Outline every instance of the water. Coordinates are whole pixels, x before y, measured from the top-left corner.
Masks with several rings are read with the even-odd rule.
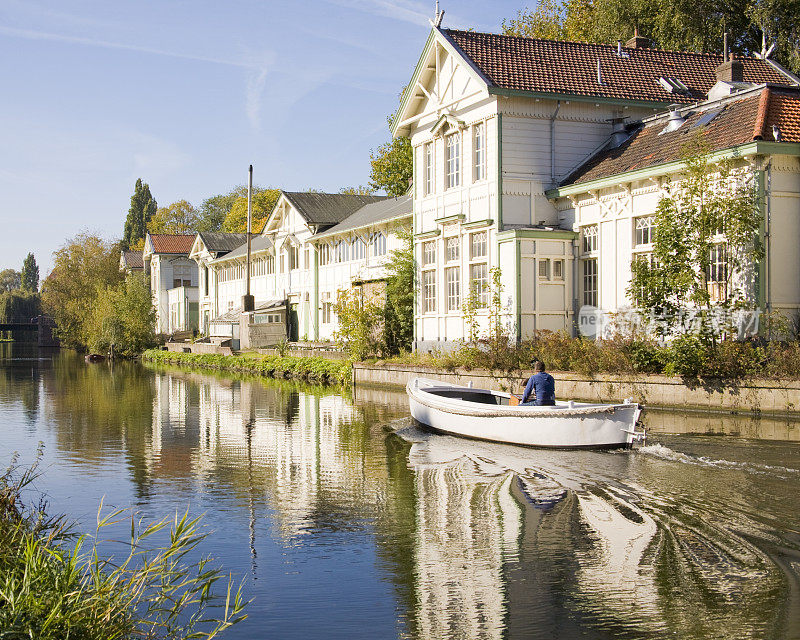
[[[55,509],[65,511],[85,530],[92,530],[100,500],[111,506],[132,507],[148,519],[176,512],[202,513],[211,533],[201,549],[246,582],[249,619],[229,632],[230,638],[800,638],[800,520],[797,497],[800,486],[800,445],[794,423],[651,413],[649,445],[635,452],[547,452],[427,434],[409,424],[404,394],[357,389],[354,399],[337,392],[285,382],[237,379],[125,363],[89,365],[69,352],[43,352],[0,343],[0,464],[15,451],[32,461],[39,441],[44,442],[44,474],[36,483]]]

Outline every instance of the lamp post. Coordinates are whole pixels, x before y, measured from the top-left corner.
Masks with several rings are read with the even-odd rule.
[[[242,304],[243,313],[254,311],[254,298],[251,294],[251,236],[252,214],[251,208],[252,194],[252,186],[253,166],[249,164],[248,177],[247,206],[247,221],[246,242],[247,246],[246,265],[246,290]]]

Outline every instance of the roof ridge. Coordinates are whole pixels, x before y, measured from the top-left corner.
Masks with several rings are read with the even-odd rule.
[[[483,35],[528,41],[533,41],[550,43],[584,45],[608,48],[608,49],[615,53],[617,49],[617,44],[611,44],[574,40],[563,40],[547,38],[540,38],[529,36],[521,36],[488,32],[469,31],[454,29],[444,29],[448,34],[452,32],[471,35]],[[709,58],[723,58],[723,53],[708,53],[692,51],[665,49],[654,47],[635,48],[623,46],[623,51],[670,53],[684,55],[699,56]],[[754,61],[764,61],[763,59],[753,56],[747,56],[731,54],[731,57],[739,60]]]

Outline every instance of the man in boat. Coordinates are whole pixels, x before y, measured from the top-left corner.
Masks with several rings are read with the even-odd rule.
[[[536,360],[532,362],[534,373],[528,380],[520,404],[522,405],[551,406],[555,406],[555,381],[553,377],[545,371],[545,365],[542,361]]]

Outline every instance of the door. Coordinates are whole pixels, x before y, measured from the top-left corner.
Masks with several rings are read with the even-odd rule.
[[[297,305],[298,304],[294,303],[289,306],[288,321],[288,340],[291,342],[298,342],[299,323]]]

